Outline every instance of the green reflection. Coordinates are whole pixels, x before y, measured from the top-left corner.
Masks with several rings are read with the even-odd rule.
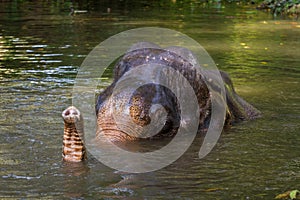
[[[60,198],[66,194],[67,198],[76,198],[97,199],[102,194],[103,198],[170,199],[179,198],[202,199],[273,199],[276,195],[291,188],[299,188],[299,148],[300,112],[299,69],[300,21],[280,20],[273,20],[271,15],[255,10],[255,6],[224,3],[208,3],[200,1],[91,1],[27,1],[0,1],[0,8],[0,144],[0,181],[0,197],[31,198]],[[190,152],[171,166],[160,171],[139,176],[114,172],[91,160],[86,164],[91,168],[89,173],[77,176],[61,170],[61,147],[63,123],[60,118],[61,111],[71,104],[72,88],[78,67],[92,48],[110,36],[125,30],[145,26],[156,26],[170,28],[185,33],[199,42],[211,55],[220,69],[229,72],[238,93],[261,110],[264,117],[253,122],[238,124],[224,134],[212,153],[202,161],[196,158],[201,142],[196,140]],[[112,68],[109,68],[101,79],[100,90],[109,84]],[[69,16],[71,6],[79,10],[88,10],[88,14]],[[73,192],[80,187],[77,194]]]

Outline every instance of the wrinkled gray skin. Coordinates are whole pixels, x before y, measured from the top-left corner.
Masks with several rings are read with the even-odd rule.
[[[260,112],[236,94],[229,76],[225,72],[220,72],[224,83],[226,95],[219,95],[220,86],[212,84],[210,88],[205,84],[212,81],[206,79],[215,79],[217,72],[210,70],[206,70],[200,67],[200,70],[196,70],[197,63],[191,51],[183,48],[175,47],[171,47],[163,49],[153,44],[147,43],[138,43],[131,48],[116,64],[114,70],[114,82],[108,87],[98,96],[96,105],[97,121],[98,126],[97,129],[96,138],[104,138],[114,142],[136,141],[141,139],[140,129],[150,124],[152,119],[157,119],[162,122],[163,127],[158,129],[158,132],[154,132],[148,139],[155,139],[173,137],[176,133],[181,122],[190,119],[182,119],[180,115],[181,112],[177,97],[171,90],[164,86],[155,84],[144,84],[137,89],[131,94],[126,90],[121,90],[115,93],[117,82],[130,71],[145,66],[145,64],[152,66],[158,64],[169,67],[181,73],[192,88],[196,97],[199,108],[191,108],[200,115],[198,130],[205,132],[210,122],[211,118],[212,93],[220,96],[221,104],[225,106],[226,110],[226,116],[224,126],[232,124],[240,121],[253,119],[260,116]],[[79,136],[84,134],[83,125],[83,119],[78,109],[72,106],[65,110],[62,114],[65,123],[63,149],[63,158],[67,161],[78,162],[85,159],[85,148],[83,138]],[[177,88],[180,92],[184,92],[186,86],[176,77],[171,77],[169,82]],[[151,105],[162,105],[167,114],[165,118],[160,118],[161,111],[154,110],[153,112]],[[160,73],[151,75],[155,78],[160,76]],[[189,102],[189,97],[185,97],[187,105]],[[136,76],[142,80],[148,77],[140,77]],[[117,125],[115,119],[119,116]],[[127,134],[129,129],[131,134]]]
[[[130,117],[121,119],[122,126],[134,133],[136,126],[129,125],[128,120],[132,121],[140,127],[150,124],[151,120],[150,114],[151,112],[151,105],[156,104],[162,105],[168,113],[165,125],[157,134],[150,137],[150,139],[175,136],[180,123],[180,112],[176,97],[168,88],[153,84],[144,85],[139,88],[130,96],[127,91],[122,91],[110,98],[118,80],[127,72],[145,64],[159,64],[170,67],[179,72],[186,78],[193,89],[196,95],[198,102],[200,115],[199,122],[199,131],[206,129],[209,123],[211,114],[211,92],[208,88],[205,81],[207,73],[216,73],[211,71],[206,70],[206,75],[201,74],[201,71],[195,69],[195,60],[191,52],[187,49],[176,47],[170,47],[166,49],[162,49],[153,44],[147,43],[138,43],[131,48],[116,65],[114,69],[114,81],[103,93],[99,95],[96,106],[98,125],[97,136],[109,138],[112,141],[119,141],[136,140],[140,138],[139,135],[133,136],[132,134],[128,135],[120,126],[117,126],[114,120],[114,115],[118,115],[114,109],[110,109],[114,106],[118,107],[117,112],[123,113],[129,110]],[[260,115],[260,112],[236,94],[229,76],[225,72],[220,72],[225,85],[226,95],[226,100],[224,99],[226,110],[226,114],[225,125],[227,125],[244,120],[254,119]],[[179,83],[174,80],[174,85]],[[178,85],[179,88],[184,86]]]

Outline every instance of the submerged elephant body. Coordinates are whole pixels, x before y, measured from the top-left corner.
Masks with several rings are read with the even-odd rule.
[[[181,78],[172,76],[167,80],[168,84],[172,84],[177,91],[184,94],[188,83],[194,92],[198,106],[199,107],[194,109],[195,115],[191,114],[190,118],[195,116],[199,117],[199,131],[206,129],[211,120],[212,96],[213,90],[218,90],[220,87],[207,87],[207,73],[213,74],[217,72],[202,69],[198,69],[192,54],[189,50],[177,47],[171,47],[163,49],[151,44],[139,43],[129,50],[119,61],[115,66],[114,71],[114,82],[102,92],[98,97],[96,105],[97,123],[98,127],[96,137],[109,139],[114,142],[120,142],[144,139],[152,139],[169,137],[173,137],[182,123],[182,121],[189,121],[185,117],[181,116],[181,109],[178,99],[183,97],[178,97],[171,89],[163,85],[157,84],[162,76],[171,75],[167,70],[169,68],[181,74]],[[225,124],[229,124],[244,120],[254,119],[260,115],[260,112],[236,94],[229,76],[225,72],[220,72],[222,78],[224,83],[226,95],[221,99],[226,107]],[[146,84],[142,84],[132,92],[128,92],[124,87],[130,87],[131,79],[123,78],[132,71],[135,76],[134,81],[143,83],[145,79],[154,80]],[[73,156],[68,156],[72,151],[70,147],[66,147],[67,142],[65,142],[63,155],[65,160],[81,160],[85,158],[68,159]],[[141,130],[151,124],[157,124],[158,130],[144,135]],[[65,136],[68,122],[66,119],[70,118],[68,110],[76,111],[76,107],[71,107],[62,113],[65,121]],[[189,97],[185,97],[183,102],[188,104]],[[75,122],[81,122],[80,117],[77,116]],[[75,151],[80,151],[80,148],[73,146]],[[159,69],[150,70],[151,66]],[[186,79],[187,82],[182,82],[181,79]],[[122,86],[116,89],[118,84]],[[161,120],[153,121],[160,118]],[[67,135],[71,135],[68,131]]]

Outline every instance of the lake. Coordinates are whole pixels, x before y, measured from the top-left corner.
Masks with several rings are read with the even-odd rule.
[[[273,199],[276,195],[292,189],[300,189],[300,122],[300,50],[300,22],[292,18],[274,17],[270,14],[255,10],[255,5],[222,3],[206,4],[193,1],[186,3],[179,1],[159,1],[150,3],[146,1],[99,1],[80,1],[76,3],[69,1],[0,1],[0,135],[0,194],[0,198],[35,199],[225,199]],[[197,140],[182,157],[172,164],[160,170],[143,174],[123,173],[109,168],[92,158],[85,163],[75,164],[62,162],[61,154],[63,130],[63,121],[60,113],[72,103],[72,90],[77,73],[84,59],[94,47],[109,37],[126,30],[143,27],[162,27],[182,32],[195,40],[203,46],[214,60],[219,69],[227,72],[233,80],[237,93],[260,110],[263,117],[253,121],[240,123],[225,131],[211,153],[203,159],[197,158],[200,144]],[[105,87],[109,84],[112,72],[108,70],[105,74],[101,87]],[[76,9],[89,11],[85,13],[70,15],[71,5]]]

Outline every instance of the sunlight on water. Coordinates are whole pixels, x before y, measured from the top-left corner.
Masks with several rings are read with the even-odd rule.
[[[240,7],[233,4],[200,4],[193,0],[188,6],[175,0],[163,6],[156,2],[149,6],[146,2],[127,3],[121,1],[113,5],[107,2],[73,3],[71,1],[35,3],[23,0],[19,7],[13,2],[0,2],[0,96],[0,141],[1,145],[0,152],[0,197],[31,198],[48,198],[59,199],[63,198],[94,199],[102,198],[165,199],[273,199],[277,194],[293,189],[300,189],[299,181],[300,175],[299,142],[300,96],[299,85],[300,75],[299,66],[300,22],[292,19],[274,19],[269,15],[256,10],[252,6],[246,5]],[[231,77],[238,93],[262,111],[263,117],[257,120],[238,124],[225,131],[214,150],[208,156],[201,160],[197,158],[202,139],[197,139],[186,154],[173,164],[159,171],[145,174],[127,174],[109,169],[91,158],[86,163],[73,165],[61,162],[61,151],[63,128],[61,112],[72,103],[72,88],[78,69],[86,55],[97,45],[106,38],[125,30],[145,26],[161,26],[183,32],[197,41],[208,51],[220,69],[226,71]],[[102,90],[110,84],[113,70],[107,69],[98,90]],[[71,16],[69,9],[71,5],[83,10],[93,8],[87,14]],[[168,8],[163,11],[161,6]]]

